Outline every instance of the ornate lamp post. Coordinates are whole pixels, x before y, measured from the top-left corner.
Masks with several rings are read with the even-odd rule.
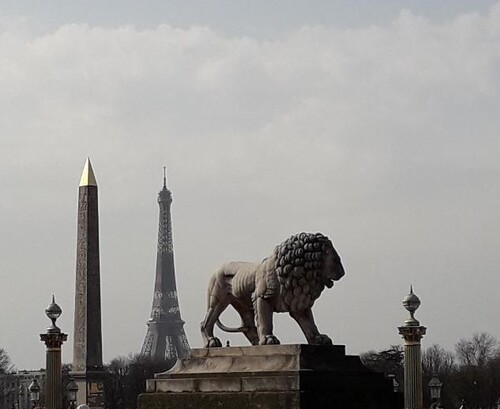
[[[77,398],[78,387],[73,378],[68,383],[66,387],[69,403],[70,401],[70,409],[74,409]]]
[[[431,404],[431,408],[436,408],[440,406],[441,391],[443,383],[440,380],[437,375],[438,374],[434,374],[430,381],[428,385],[430,390],[430,396],[433,403]]]
[[[437,374],[434,374],[430,381],[428,385],[429,386],[431,399],[436,399],[437,401],[440,400],[442,386],[443,384],[438,377]]]
[[[400,334],[404,339],[405,344],[404,357],[404,391],[405,409],[423,409],[422,371],[421,349],[420,339],[426,334],[426,328],[420,325],[419,321],[413,315],[420,305],[420,300],[413,292],[412,286],[410,292],[403,300],[403,306],[410,312],[410,317],[405,321],[404,325],[398,328]]]
[[[24,390],[23,385],[21,384],[18,389],[18,400],[17,404],[18,409],[24,409],[22,404],[23,400],[23,396]]]
[[[39,402],[40,396],[40,387],[36,379],[34,379],[31,383],[28,388],[29,392],[30,400],[32,403],[32,408],[36,408]]]
[[[55,298],[53,295],[52,301],[45,311],[46,314],[52,323],[45,334],[40,334],[40,338],[45,344],[47,348],[46,355],[46,379],[45,383],[46,401],[46,409],[62,409],[62,399],[63,393],[61,355],[61,347],[63,342],[67,340],[67,334],[62,333],[60,329],[56,325],[56,321],[62,313],[61,309],[55,302]]]
[[[391,379],[393,387],[393,392],[395,392],[395,393],[399,391],[399,383],[396,379],[395,374],[390,374],[389,373],[388,378]]]

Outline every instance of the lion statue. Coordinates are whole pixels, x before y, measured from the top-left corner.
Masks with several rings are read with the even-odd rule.
[[[214,325],[227,332],[243,332],[252,345],[280,344],[279,340],[273,335],[273,312],[288,312],[301,328],[309,344],[332,344],[332,340],[326,335],[320,333],[315,324],[311,308],[325,287],[331,288],[345,273],[340,258],[329,239],[321,233],[301,233],[292,236],[276,247],[271,255],[259,263],[239,262],[229,262],[220,267],[210,279],[208,289],[208,310],[201,326],[201,330],[205,347],[222,347],[220,340],[214,336]],[[220,322],[219,317],[230,304],[240,315],[243,325],[238,328],[228,328]]]

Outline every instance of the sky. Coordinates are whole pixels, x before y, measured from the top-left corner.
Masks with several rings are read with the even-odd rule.
[[[207,281],[214,270],[228,260],[258,261],[272,253],[274,246],[296,232],[322,232],[331,238],[344,263],[346,275],[319,299],[313,308],[319,329],[353,355],[403,342],[396,329],[408,316],[401,303],[411,284],[423,303],[415,315],[428,329],[423,348],[436,343],[450,350],[459,339],[485,330],[500,339],[498,317],[500,202],[500,2],[488,1],[311,1],[116,1],[5,1],[0,6],[0,213],[0,343],[20,370],[44,367],[45,348],[38,338],[50,323],[43,313],[53,293],[63,312],[58,325],[70,336],[63,348],[63,362],[72,362],[72,348],[78,183],[87,155],[91,158],[99,187],[102,313],[104,361],[140,351],[153,296],[158,216],[157,194],[162,185],[162,166],[168,167],[168,184],[173,193],[172,215],[177,281],[182,316],[191,347],[201,347],[199,325],[205,314]],[[284,313],[276,317],[276,334],[283,343],[305,342],[296,324]],[[244,345],[243,336],[219,333],[222,340]],[[237,324],[236,315],[229,311],[223,317],[226,324]]]

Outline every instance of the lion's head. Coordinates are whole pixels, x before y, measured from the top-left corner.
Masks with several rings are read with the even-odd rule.
[[[280,292],[281,309],[285,311],[296,311],[311,307],[323,290],[325,286],[329,288],[333,287],[333,282],[339,280],[345,273],[340,258],[329,239],[321,233],[301,233],[292,236],[276,247],[274,253],[276,274],[281,285]]]

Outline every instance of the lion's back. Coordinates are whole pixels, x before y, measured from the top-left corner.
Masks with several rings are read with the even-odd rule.
[[[224,265],[222,269],[225,279],[229,279],[231,282],[231,293],[237,298],[245,298],[251,295],[255,290],[255,274],[258,264],[247,262],[229,262]]]

